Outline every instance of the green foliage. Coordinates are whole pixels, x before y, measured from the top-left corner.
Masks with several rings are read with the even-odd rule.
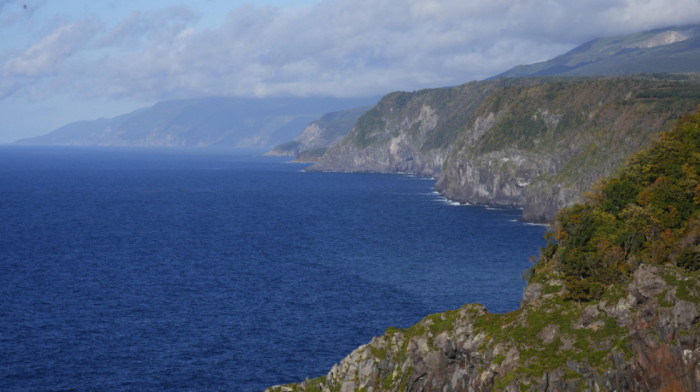
[[[372,109],[359,118],[355,126],[355,130],[349,135],[351,142],[358,148],[363,149],[371,145],[376,139],[373,134],[382,131],[386,127],[386,123],[382,116],[382,108],[381,103]]]
[[[497,354],[493,359],[492,363],[498,365],[499,365],[504,361],[506,357],[505,354]]]
[[[457,316],[458,312],[454,310],[450,310],[443,313],[439,313],[427,316],[432,322],[430,326],[430,331],[434,334],[439,334],[440,332],[447,331],[452,329]]]
[[[522,149],[527,150],[532,149],[535,145],[535,141],[543,134],[547,132],[547,125],[541,116],[533,116],[537,111],[538,102],[527,99],[522,95],[527,95],[530,91],[521,87],[517,87],[508,92],[522,98],[511,102],[502,119],[494,125],[479,143],[479,147],[482,152],[487,152],[501,149],[507,145],[515,145]],[[498,100],[500,106],[500,99],[494,99],[494,102]]]
[[[684,248],[678,257],[677,263],[679,267],[681,267],[689,271],[696,271],[700,270],[700,252],[696,249]]]
[[[609,213],[617,215],[630,203],[634,202],[640,190],[636,184],[628,179],[614,179],[609,181],[602,192],[603,192],[604,199],[601,203],[601,209]]]
[[[700,169],[700,112],[679,119],[674,130],[662,134],[651,148],[634,156],[616,177],[600,183],[585,205],[577,205],[559,212],[553,234],[548,234],[548,245],[542,249],[540,261],[532,270],[531,276],[543,270],[547,263],[558,262],[564,277],[568,299],[579,301],[599,299],[610,284],[624,280],[640,261],[658,264],[671,263],[690,271],[697,271],[700,267],[699,241]]]
[[[472,82],[465,85],[454,88],[433,90],[428,105],[433,108],[440,111],[440,120],[433,131],[427,134],[421,148],[422,153],[434,149],[447,149],[463,131],[473,116],[474,111],[491,95],[496,88],[496,84],[491,82]]]
[[[676,295],[679,299],[700,304],[700,286],[697,285],[697,280],[700,276],[700,271],[695,270],[690,273],[692,279],[678,279],[674,274],[666,274],[663,276],[667,283],[676,287]]]
[[[386,349],[373,346],[370,345],[370,350],[374,357],[380,361],[386,359],[387,355]]]

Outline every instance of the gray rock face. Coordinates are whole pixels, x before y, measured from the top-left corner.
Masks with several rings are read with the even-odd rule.
[[[497,86],[493,82],[475,82],[469,84],[448,89],[424,90],[413,93],[392,93],[386,96],[373,108],[360,118],[350,134],[341,142],[331,147],[317,163],[308,170],[333,171],[348,171],[398,173],[409,173],[427,177],[438,177],[448,154],[448,147],[470,115],[488,94]]]
[[[527,201],[528,188],[533,181],[543,174],[550,174],[553,170],[552,165],[548,158],[529,152],[511,149],[482,154],[471,154],[465,151],[451,153],[449,162],[436,185],[437,189],[450,199],[476,204],[487,204],[525,206]]]
[[[449,199],[465,203],[522,206],[524,220],[547,222],[552,220],[557,210],[582,200],[583,193],[595,182],[614,173],[630,155],[649,145],[655,134],[671,127],[674,120],[687,112],[695,110],[700,94],[700,80],[690,77],[674,81],[645,78],[618,77],[590,79],[521,79],[471,83],[458,87],[389,94],[376,106],[359,119],[352,132],[341,142],[330,148],[310,170],[406,173],[438,178],[436,189]],[[675,90],[677,98],[653,98],[673,96]]]
[[[299,136],[293,141],[276,146],[273,150],[269,151],[266,155],[277,156],[290,156],[297,157],[305,151],[323,150],[332,145],[340,141],[350,132],[360,116],[370,109],[370,107],[365,106],[357,108],[324,114],[320,119],[314,121],[307,125]]]
[[[333,146],[328,151],[316,164],[307,170],[330,171],[409,173],[425,177],[433,177],[438,176],[447,154],[443,151],[435,150],[425,154],[420,152],[411,144],[397,137],[391,140],[388,146],[377,147],[371,146],[363,149],[359,149],[350,143],[344,143]]]
[[[611,297],[582,307],[575,303],[562,301],[559,293],[543,294],[543,285],[535,282],[526,289],[522,309],[503,315],[492,315],[481,305],[466,305],[457,310],[429,316],[413,327],[403,330],[389,329],[385,334],[358,348],[334,366],[325,377],[293,385],[270,387],[268,392],[307,390],[330,391],[444,391],[539,390],[580,391],[616,390],[653,391],[664,390],[697,391],[700,386],[700,350],[697,344],[700,338],[700,282],[697,277],[684,277],[674,268],[642,265],[616,301]],[[561,282],[551,281],[544,286],[559,286]]]

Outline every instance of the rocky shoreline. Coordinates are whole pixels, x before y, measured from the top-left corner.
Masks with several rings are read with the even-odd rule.
[[[625,77],[508,79],[470,83],[457,87],[423,90],[411,93],[393,93],[386,96],[372,109],[360,118],[348,136],[328,149],[309,170],[361,172],[411,173],[420,176],[438,178],[436,187],[446,198],[464,203],[523,207],[523,220],[534,222],[551,222],[558,209],[582,200],[582,196],[597,181],[614,173],[630,155],[648,146],[658,132],[670,129],[675,119],[694,109],[700,96],[700,80],[690,76],[680,80],[656,79],[644,76]]]
[[[520,310],[505,314],[491,314],[481,305],[471,304],[452,311],[431,315],[412,327],[401,330],[389,328],[385,334],[358,348],[333,367],[326,376],[297,384],[269,387],[266,392],[317,391],[478,391],[498,390],[519,391],[521,386],[536,390],[625,390],[652,391],[671,386],[673,390],[691,391],[700,388],[700,362],[698,289],[700,281],[696,275],[692,280],[672,267],[641,266],[627,286],[593,303],[581,304],[562,300],[564,284],[556,279],[527,285]],[[694,287],[691,296],[687,292],[687,287]]]
[[[586,203],[559,210],[552,230],[545,236],[547,243],[529,274],[520,309],[504,314],[490,314],[483,305],[469,304],[456,310],[430,315],[414,326],[404,329],[388,328],[385,333],[350,353],[324,376],[296,384],[269,387],[266,392],[317,391],[489,391],[493,390],[582,391],[616,390],[623,391],[700,391],[700,198],[700,107],[676,121],[671,131],[660,133],[651,147],[631,155],[624,165],[617,166],[610,159],[592,167],[590,162],[600,162],[600,154],[635,135],[655,135],[653,129],[633,133],[640,124],[658,124],[661,129],[670,115],[660,111],[649,123],[632,116],[627,105],[599,106],[619,121],[627,118],[625,125],[608,132],[575,133],[574,139],[585,142],[577,147],[568,144],[550,152],[555,157],[558,151],[587,150],[590,160],[570,159],[563,165],[578,182],[571,189],[593,181],[589,171],[619,169],[616,175],[596,184],[586,197]],[[466,143],[456,140],[449,151],[482,152],[486,162],[503,161],[497,180],[502,173],[514,173],[510,178],[524,190],[533,186],[524,172],[502,170],[513,161],[516,168],[529,165],[528,159],[505,155],[492,144]],[[463,166],[457,170],[461,178],[478,178]],[[506,200],[523,195],[516,192],[500,194]],[[591,144],[593,136],[608,143]],[[488,196],[490,187],[475,193]]]

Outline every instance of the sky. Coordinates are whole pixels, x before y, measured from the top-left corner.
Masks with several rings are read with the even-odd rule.
[[[112,117],[165,100],[211,96],[264,97],[299,96],[324,96],[347,97],[378,96],[394,91],[450,86],[487,78],[516,66],[550,59],[592,39],[700,21],[700,0],[333,0],[266,0],[132,1],[110,0],[0,0],[0,143],[41,135],[73,121]]]

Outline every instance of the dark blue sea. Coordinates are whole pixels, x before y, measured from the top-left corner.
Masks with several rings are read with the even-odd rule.
[[[280,158],[258,157],[239,151],[8,147],[0,147],[0,391],[109,391],[142,390],[167,391],[260,391],[267,386],[322,375],[357,346],[384,332],[388,326],[409,327],[425,316],[473,302],[484,303],[492,313],[517,309],[524,285],[521,275],[530,266],[529,257],[538,253],[545,228],[518,222],[521,210],[452,205],[434,192],[432,180],[396,175],[304,172],[306,165],[285,163]]]

